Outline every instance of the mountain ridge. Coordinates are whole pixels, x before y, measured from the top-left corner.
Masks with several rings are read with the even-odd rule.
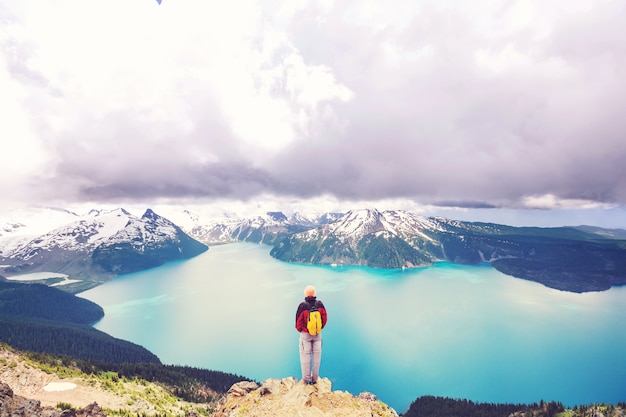
[[[131,362],[136,363],[160,363],[158,357],[141,346],[109,335],[91,326],[105,315],[102,307],[88,300],[53,287],[41,284],[26,284],[0,281],[0,342],[7,343],[16,348],[33,352],[43,352],[67,355],[76,358],[115,363]]]
[[[271,256],[283,261],[309,264],[356,265],[378,268],[411,268],[428,266],[440,260],[463,264],[489,263],[501,272],[514,277],[534,281],[555,289],[574,292],[604,291],[614,286],[626,284],[626,243],[618,230],[608,232],[602,228],[568,227],[518,227],[480,222],[467,222],[437,217],[426,217],[399,210],[360,209],[350,211],[323,224],[289,224],[291,218],[278,222],[257,217],[255,223],[248,219],[237,220],[229,219],[227,223],[216,223],[224,236],[228,236],[227,242],[250,241],[272,245]],[[238,233],[245,228],[246,234]]]
[[[83,291],[111,279],[120,274],[133,272],[161,265],[169,261],[190,258],[208,250],[208,246],[193,238],[172,222],[148,209],[138,218],[122,208],[111,210],[92,210],[82,217],[66,211],[72,221],[59,225],[43,234],[30,235],[15,233],[22,228],[28,230],[25,225],[18,227],[4,227],[5,233],[12,234],[2,239],[0,262],[4,275],[15,275],[36,272],[51,272],[65,274],[74,279],[63,284],[63,289],[74,292]]]
[[[401,211],[392,210],[381,212],[375,209],[364,209],[349,212],[336,222],[303,232],[291,235],[279,241],[270,252],[275,258],[285,261],[316,264],[343,265],[360,265],[378,268],[410,268],[431,265],[438,260],[470,265],[487,262],[503,273],[519,278],[535,281],[552,288],[574,292],[603,291],[613,286],[626,284],[626,240],[608,239],[599,234],[571,227],[545,228],[517,227],[486,223],[465,222],[437,217],[424,217]]]
[[[187,258],[202,253],[211,245],[244,241],[271,245],[270,255],[282,261],[310,264],[357,265],[378,268],[412,268],[428,266],[440,260],[463,264],[489,263],[501,272],[514,277],[534,281],[555,289],[576,292],[603,291],[612,287],[626,284],[626,230],[600,228],[589,226],[561,227],[519,227],[481,222],[468,222],[438,217],[427,217],[401,210],[379,210],[370,208],[351,210],[345,213],[294,213],[288,216],[279,211],[270,211],[263,215],[238,218],[207,219],[189,210],[183,210],[177,217],[177,222],[184,224],[185,229],[147,209],[140,219],[121,209],[111,211],[91,210],[87,221],[69,210],[53,212],[55,216],[73,217],[75,221],[26,242],[5,236],[29,227],[17,222],[1,224],[0,259],[6,265],[4,271],[11,274],[48,269],[54,272],[69,272],[84,280],[85,271],[99,278],[90,285],[96,285],[119,274],[149,268],[170,260],[181,259],[181,247],[192,247]],[[61,245],[47,247],[58,250],[37,266],[28,262],[40,254],[52,235],[74,243],[73,250],[60,250]],[[115,234],[104,234],[105,225],[118,222]],[[179,237],[170,237],[167,249],[161,243],[172,234]],[[96,219],[104,219],[108,216],[112,219],[99,224]]]

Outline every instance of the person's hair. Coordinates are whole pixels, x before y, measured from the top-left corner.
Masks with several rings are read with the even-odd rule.
[[[311,285],[308,285],[304,290],[304,295],[307,297],[314,297],[316,296],[316,292],[315,288]]]

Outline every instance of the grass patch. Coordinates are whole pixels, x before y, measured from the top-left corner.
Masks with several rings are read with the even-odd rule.
[[[56,404],[56,408],[57,408],[61,410],[71,410],[76,411],[76,409],[72,404],[63,402],[60,402]]]

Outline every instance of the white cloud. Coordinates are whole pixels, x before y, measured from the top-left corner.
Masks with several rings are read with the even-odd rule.
[[[611,208],[616,205],[610,204],[603,204],[596,201],[583,199],[567,198],[560,198],[552,194],[546,194],[544,195],[536,195],[524,197],[522,200],[522,206],[523,208],[547,210],[554,209],[584,209],[607,208]]]
[[[33,174],[40,175],[44,172],[47,160],[42,141],[34,129],[36,119],[29,108],[29,92],[27,88],[13,82],[8,68],[10,64],[4,56],[0,56],[0,112],[2,119],[0,126],[0,187],[3,191],[3,198],[8,200],[22,198],[27,192],[24,188]]]
[[[311,197],[332,195],[341,200],[360,201],[406,199],[425,203],[442,201],[481,206],[567,207],[591,204],[626,204],[624,120],[618,112],[625,107],[626,87],[620,79],[626,68],[623,44],[625,11],[618,0],[495,1],[455,2],[393,0],[385,4],[372,1],[243,1],[220,3],[197,0],[164,2],[111,0],[106,2],[24,0],[0,4],[0,109],[9,121],[1,125],[0,183],[12,188],[15,198],[60,199],[243,198],[256,195]]]

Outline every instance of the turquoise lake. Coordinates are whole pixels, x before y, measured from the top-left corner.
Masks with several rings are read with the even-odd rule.
[[[556,400],[568,406],[598,402],[613,403],[626,400],[626,286],[596,293],[576,294],[554,290],[533,282],[508,277],[488,265],[470,266],[441,263],[429,268],[406,270],[376,270],[371,268],[311,266],[285,263],[269,257],[270,246],[243,243],[216,246],[196,258],[121,277],[79,295],[103,306],[106,316],[94,326],[110,335],[140,344],[156,354],[162,362],[230,372],[257,380],[293,376],[299,379],[298,336],[294,326],[296,310],[307,284],[313,284],[328,310],[329,320],[323,335],[323,352],[320,376],[331,379],[334,390],[345,390],[355,395],[366,390],[400,412],[404,412],[416,397],[427,395],[469,399],[476,402],[526,403]]]

